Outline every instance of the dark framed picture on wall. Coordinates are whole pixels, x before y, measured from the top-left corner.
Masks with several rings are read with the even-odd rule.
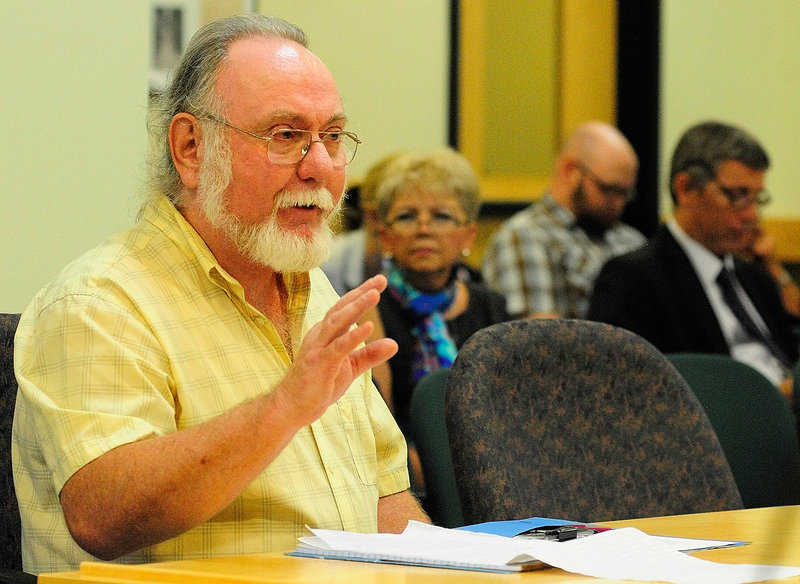
[[[192,34],[196,31],[200,24],[200,8],[198,0],[152,0],[151,5],[151,49],[149,83],[150,93],[161,91],[164,87],[170,70],[182,53]]]

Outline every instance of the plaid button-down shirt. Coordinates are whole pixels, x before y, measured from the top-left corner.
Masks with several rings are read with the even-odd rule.
[[[21,319],[16,339],[15,366],[20,385],[13,435],[14,468],[24,533],[23,552],[25,569],[34,573],[77,569],[80,561],[93,559],[70,538],[57,496],[73,472],[115,446],[201,424],[246,401],[271,391],[286,374],[291,360],[272,324],[245,301],[242,287],[223,270],[200,237],[164,197],[148,204],[140,222],[71,264],[35,298]],[[319,420],[301,430],[275,459],[227,508],[210,520],[173,539],[121,558],[122,562],[144,562],[293,549],[305,525],[365,532],[377,531],[377,498],[409,488],[405,443],[389,411],[366,373]],[[302,337],[338,298],[320,269],[286,276],[291,320]]]
[[[482,271],[487,284],[506,296],[508,313],[517,316],[538,313],[553,313],[565,318],[582,318],[586,315],[594,282],[603,264],[611,257],[634,250],[645,243],[645,237],[632,227],[618,223],[606,232],[602,241],[593,240],[577,225],[571,212],[555,202],[547,192],[542,198],[513,216],[493,235],[484,253]]]

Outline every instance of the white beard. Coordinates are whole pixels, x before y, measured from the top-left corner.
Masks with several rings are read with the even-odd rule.
[[[254,262],[280,272],[307,271],[322,264],[328,258],[333,234],[330,226],[337,216],[342,203],[343,196],[334,208],[332,193],[324,188],[299,191],[281,191],[276,196],[271,215],[265,223],[253,225],[244,224],[240,219],[229,212],[225,192],[214,189],[209,194],[200,189],[200,202],[203,210],[212,225],[228,236],[240,252]],[[328,214],[325,221],[310,237],[282,228],[277,221],[278,209],[300,205],[315,205]]]

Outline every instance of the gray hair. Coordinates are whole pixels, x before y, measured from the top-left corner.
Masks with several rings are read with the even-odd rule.
[[[148,129],[152,138],[152,151],[148,166],[148,186],[151,193],[160,192],[170,198],[176,206],[181,206],[181,179],[173,162],[168,141],[168,129],[173,117],[180,112],[223,115],[224,105],[215,94],[217,74],[231,44],[240,39],[250,37],[281,38],[308,47],[308,40],[304,31],[295,25],[281,19],[253,13],[244,13],[234,16],[215,20],[202,27],[192,38],[186,50],[173,70],[168,87],[153,97],[148,115]],[[208,130],[214,131],[210,126],[214,122],[206,122]],[[220,137],[209,136],[213,140],[219,141]]]
[[[481,204],[480,190],[477,178],[470,164],[464,156],[451,148],[441,148],[429,154],[411,153],[401,154],[386,167],[381,181],[376,190],[377,215],[382,222],[386,222],[390,210],[396,196],[405,190],[415,188],[434,194],[454,195],[470,223],[477,220]]]
[[[690,180],[689,184],[691,188],[701,189],[715,178],[719,166],[726,161],[737,161],[754,170],[763,171],[769,168],[770,162],[768,154],[756,138],[744,130],[726,123],[714,121],[706,121],[690,127],[680,139],[673,153],[670,170],[669,187],[673,202],[677,204],[677,194],[674,188],[674,178],[682,172],[688,173]]]

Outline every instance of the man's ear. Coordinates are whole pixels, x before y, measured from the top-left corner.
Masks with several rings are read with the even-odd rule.
[[[200,163],[200,130],[197,118],[187,113],[179,113],[173,117],[170,124],[168,137],[172,158],[184,186],[194,191],[197,187]]]
[[[688,172],[679,172],[673,179],[673,188],[676,195],[678,204],[681,205],[687,198],[698,194],[698,189],[694,186],[693,186],[691,177]]]
[[[556,173],[560,178],[560,183],[568,185],[570,191],[574,190],[578,185],[582,179],[583,175],[582,167],[580,163],[575,157],[567,155],[561,155],[556,162]]]

